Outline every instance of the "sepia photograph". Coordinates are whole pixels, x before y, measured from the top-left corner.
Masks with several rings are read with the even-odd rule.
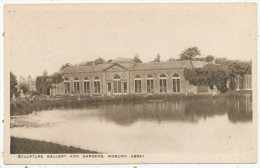
[[[6,164],[106,164],[129,163],[257,163],[257,157],[257,7],[256,3],[153,3],[126,4],[4,4],[4,88],[5,109],[4,114],[4,160]]]

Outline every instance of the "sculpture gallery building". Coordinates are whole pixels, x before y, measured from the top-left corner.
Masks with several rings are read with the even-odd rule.
[[[64,82],[54,85],[52,91],[52,95],[74,95],[76,94],[93,96],[98,95],[106,96],[113,95],[136,94],[162,94],[197,93],[198,91],[197,87],[189,84],[189,83],[184,77],[184,68],[192,68],[190,61],[176,61],[162,62],[140,63],[136,63],[129,59],[120,58],[113,61],[113,62],[90,66],[77,66],[65,68],[62,73],[64,78]],[[202,67],[206,62],[194,62],[193,67]]]

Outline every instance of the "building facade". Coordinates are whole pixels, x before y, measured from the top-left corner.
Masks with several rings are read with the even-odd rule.
[[[190,84],[184,77],[184,68],[191,68],[196,64],[191,65],[190,61],[180,61],[162,62],[140,63],[136,63],[129,59],[119,58],[110,63],[105,63],[100,65],[88,66],[67,67],[63,71],[64,82],[53,85],[53,88],[51,92],[52,95],[88,95],[92,96],[99,95],[106,96],[117,95],[140,94],[171,94],[198,93],[198,87]],[[207,85],[207,93],[211,92]]]

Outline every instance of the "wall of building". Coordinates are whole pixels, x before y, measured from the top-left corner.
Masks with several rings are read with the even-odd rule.
[[[186,88],[184,74],[183,75],[184,69],[170,69],[168,70],[157,70],[139,71],[130,71],[130,93],[133,94],[135,93],[135,89],[134,85],[135,83],[134,79],[136,75],[140,75],[141,77],[141,88],[142,93],[147,93],[147,83],[146,81],[149,74],[153,76],[154,80],[154,93],[158,94],[159,92],[160,94],[160,86],[159,82],[160,78],[160,75],[164,74],[166,77],[166,81],[167,93],[173,93],[173,80],[172,78],[174,74],[178,74],[180,77],[180,93],[184,93],[186,92]]]

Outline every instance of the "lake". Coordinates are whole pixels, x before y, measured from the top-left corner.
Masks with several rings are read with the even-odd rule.
[[[219,99],[209,98],[211,99],[191,100],[153,101],[140,104],[118,104],[102,105],[81,109],[68,109],[50,110],[35,112],[28,115],[14,116],[13,122],[26,123],[11,129],[11,136],[57,143],[63,145],[67,145],[104,153],[177,153],[181,152],[198,153],[227,153],[250,152],[253,146],[253,138],[255,134],[253,127],[252,98],[237,99],[217,98]]]

